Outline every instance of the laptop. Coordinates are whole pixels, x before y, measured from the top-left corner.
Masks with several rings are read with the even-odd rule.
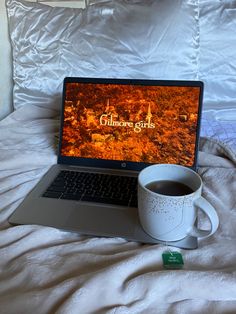
[[[58,162],[50,169],[9,218],[10,224],[38,224],[95,236],[122,237],[128,240],[146,243],[163,243],[146,234],[139,223],[137,207],[137,176],[143,168],[156,163],[169,163],[180,164],[196,170],[201,111],[203,94],[203,83],[199,81],[181,81],[159,80],[83,78],[66,77],[63,83],[62,108],[58,158]],[[187,237],[183,240],[167,243],[182,248],[193,249],[197,247],[197,239],[193,237]]]

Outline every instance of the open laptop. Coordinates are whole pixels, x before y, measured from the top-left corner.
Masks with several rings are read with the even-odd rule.
[[[139,222],[137,208],[137,178],[139,171],[151,164],[160,163],[171,163],[180,164],[196,170],[201,109],[203,93],[203,83],[199,81],[160,81],[156,80],[77,78],[69,77],[64,79],[63,90],[60,136],[58,158],[58,163],[51,168],[10,217],[8,221],[12,224],[39,224],[96,236],[115,236],[146,243],[162,243],[144,232]],[[188,237],[182,240],[168,243],[175,246],[192,249],[197,247],[197,239],[193,237]]]

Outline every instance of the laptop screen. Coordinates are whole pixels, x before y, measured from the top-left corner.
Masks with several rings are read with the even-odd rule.
[[[202,94],[202,82],[183,82],[143,80],[87,79],[66,78],[64,82],[63,109],[59,161],[67,163],[98,166],[135,169],[139,170],[147,165],[157,163],[170,163],[179,164],[190,167],[195,167],[200,115],[200,106]]]

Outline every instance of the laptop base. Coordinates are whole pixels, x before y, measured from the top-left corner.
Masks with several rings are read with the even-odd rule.
[[[198,243],[197,238],[190,236],[186,237],[183,239],[176,241],[163,241],[153,238],[146,233],[142,228],[138,221],[134,219],[133,223],[136,224],[136,230],[134,234],[130,235],[119,233],[106,232],[102,233],[95,229],[94,232],[92,227],[88,226],[88,231],[78,230],[77,226],[73,226],[67,228],[60,226],[58,226],[54,223],[48,226],[58,228],[66,231],[77,232],[84,235],[94,236],[101,237],[117,237],[124,238],[129,241],[139,242],[145,244],[161,244],[166,246],[170,246],[185,249],[198,249]],[[10,217],[9,222],[13,225],[17,225],[21,224],[18,219],[17,223],[14,222],[14,217]],[[27,224],[27,222],[23,220],[22,224]]]
[[[190,236],[178,241],[166,242],[155,239],[148,235],[143,229],[139,221],[138,212],[137,208],[131,208],[102,204],[92,204],[88,202],[75,201],[42,197],[45,185],[49,183],[59,170],[67,168],[57,165],[53,166],[19,206],[15,212],[9,217],[8,221],[13,225],[26,224],[35,224],[53,227],[64,230],[71,231],[93,236],[106,237],[121,237],[131,241],[153,244],[162,244],[187,249],[196,249],[198,246],[197,238]]]

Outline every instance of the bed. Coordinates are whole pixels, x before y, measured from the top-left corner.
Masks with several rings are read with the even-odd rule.
[[[92,313],[169,313],[236,313],[236,95],[236,63],[235,59],[236,43],[236,1],[221,0],[147,1],[143,0],[93,1],[37,2],[28,2],[20,0],[1,1],[1,61],[0,144],[0,310],[1,314]],[[37,225],[10,226],[7,219],[52,164],[56,163],[62,81],[65,76],[174,79],[182,80],[202,80],[205,86],[199,154],[199,171],[204,183],[203,195],[217,210],[221,224],[214,236],[199,241],[199,247],[195,250],[187,250],[159,245],[151,245],[128,241],[122,238],[93,237]],[[177,270],[163,269],[162,253],[169,249],[181,252],[184,260],[184,268]],[[204,216],[198,222],[203,228],[208,226]]]

